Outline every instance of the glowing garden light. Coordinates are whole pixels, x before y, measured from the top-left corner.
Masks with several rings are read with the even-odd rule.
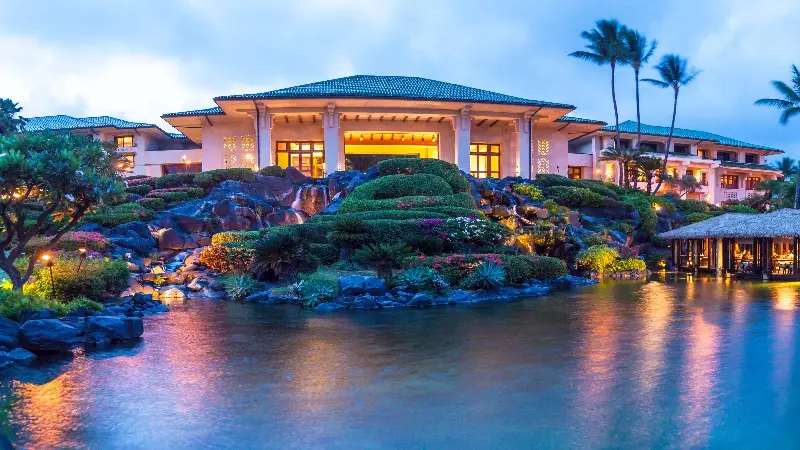
[[[55,287],[52,267],[54,263],[52,255],[48,253],[43,253],[40,258],[45,264],[47,268],[48,266],[50,276],[52,291],[53,299],[56,295],[55,292]]]

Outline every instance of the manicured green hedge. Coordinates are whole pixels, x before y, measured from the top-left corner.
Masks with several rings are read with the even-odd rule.
[[[620,195],[625,192],[620,187],[610,183],[606,183],[596,180],[590,180],[572,179],[560,175],[548,174],[538,174],[533,183],[543,187],[566,186],[582,188],[588,189],[603,196],[615,199],[619,199]]]
[[[453,190],[449,184],[442,178],[438,176],[429,174],[414,174],[412,175],[388,175],[369,182],[357,187],[348,197],[363,200],[371,200],[392,199],[400,197],[417,196],[434,196],[453,195]]]
[[[261,237],[262,233],[259,231],[225,231],[213,235],[211,241],[211,245],[219,245],[231,242],[239,242],[256,240]]]
[[[435,175],[444,179],[452,188],[454,192],[470,192],[470,184],[460,171],[456,165],[439,159],[417,158],[395,158],[382,161],[377,164],[377,168],[380,175],[384,176],[396,174],[428,174]]]
[[[213,245],[203,248],[198,259],[200,263],[219,273],[249,273],[253,262],[253,248],[255,241],[250,242],[230,242],[223,244]]]
[[[339,210],[339,214],[369,211],[406,209],[410,210],[427,207],[444,206],[467,208],[475,208],[475,203],[471,195],[465,191],[452,195],[431,197],[421,196],[400,197],[395,199],[373,200],[364,200],[348,197],[341,203]]]
[[[759,212],[752,207],[745,205],[740,205],[726,205],[722,208],[724,212],[729,213],[752,214],[756,214]]]
[[[549,196],[559,204],[572,208],[591,207],[602,207],[604,199],[603,196],[586,188],[567,186],[553,186],[548,189]]]
[[[88,214],[83,218],[84,222],[96,223],[106,227],[112,227],[122,224],[137,221],[145,221],[154,219],[154,212],[137,203],[126,203],[119,205],[105,208],[94,213]]]
[[[686,215],[687,224],[691,224],[699,222],[715,217],[715,214],[707,213],[701,213],[690,213]]]
[[[159,189],[179,187],[193,184],[196,174],[192,173],[175,173],[161,176],[155,180],[155,187]]]
[[[194,184],[198,185],[199,187],[207,189],[215,186],[223,181],[229,180],[248,181],[254,181],[255,177],[255,173],[250,168],[231,168],[227,169],[219,169],[202,172],[194,176]]]
[[[166,206],[166,200],[162,198],[153,198],[148,197],[137,200],[136,199],[136,203],[154,211],[158,211],[163,210]]]
[[[543,192],[537,187],[531,184],[525,183],[517,183],[512,186],[512,191],[516,193],[530,197],[531,200],[536,201],[541,200]]]
[[[259,173],[266,176],[285,177],[285,169],[280,167],[279,165],[272,165],[263,168],[259,170]]]
[[[705,202],[696,200],[687,200],[677,199],[675,202],[676,210],[684,214],[701,213],[705,213],[709,212],[709,204]]]
[[[506,282],[510,284],[519,284],[531,279],[552,280],[567,273],[567,268],[565,262],[557,258],[546,257],[531,255],[514,255],[489,253],[490,254],[453,254],[438,256],[423,257],[419,256],[403,259],[403,267],[427,267],[437,271],[452,285],[458,285],[469,276],[476,266],[482,262],[489,261],[502,265],[506,272]]]
[[[131,186],[125,188],[125,192],[130,194],[134,194],[144,196],[154,188],[149,185],[145,184],[141,184],[137,185]]]
[[[468,208],[448,206],[436,206],[432,207],[426,207],[414,209],[410,211],[421,211],[427,213],[435,213],[444,214],[450,217],[475,217],[479,219],[487,219],[486,215],[474,208]]]
[[[576,260],[578,267],[591,271],[602,273],[607,272],[609,269],[619,257],[617,250],[606,245],[595,245],[580,251],[577,256]]]
[[[414,219],[437,218],[443,219],[451,216],[449,214],[421,209],[415,209],[411,210],[366,211],[362,212],[331,215],[321,215],[313,216],[308,223],[321,222],[328,222],[343,219],[368,220],[393,219],[397,220],[404,219]]]

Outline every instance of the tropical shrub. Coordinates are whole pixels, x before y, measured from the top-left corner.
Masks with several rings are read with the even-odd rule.
[[[571,208],[592,207],[603,207],[603,196],[591,190],[585,188],[566,186],[555,186],[549,188],[548,192],[550,197],[558,203]]]
[[[686,215],[686,220],[687,224],[691,224],[699,222],[715,217],[715,215],[711,213],[690,213]]]
[[[302,280],[293,285],[290,290],[294,296],[302,301],[304,307],[312,308],[329,301],[334,297],[335,289],[331,286],[325,283],[306,280]]]
[[[392,278],[392,270],[398,267],[404,258],[410,256],[412,252],[405,243],[384,244],[368,245],[356,250],[354,254],[354,259],[359,262],[374,266],[378,276],[388,281]]]
[[[147,195],[153,188],[153,187],[147,184],[140,184],[136,185],[130,186],[124,189],[126,193],[128,193],[143,196]]]
[[[167,174],[160,177],[155,180],[155,188],[159,189],[180,187],[193,184],[196,173],[174,173],[172,174]]]
[[[210,268],[219,273],[245,273],[249,272],[253,261],[253,250],[250,246],[246,246],[239,242],[230,242],[223,244],[213,245],[203,248],[198,259],[201,264]]]
[[[92,232],[75,231],[67,233],[50,249],[75,252],[80,248],[84,248],[90,251],[101,253],[107,250],[111,242],[100,233]],[[51,238],[43,237],[33,237],[25,247],[26,254],[31,255],[36,255],[42,250],[46,248]]]
[[[708,203],[702,201],[694,200],[690,200],[676,199],[675,204],[677,211],[687,215],[694,213],[705,213],[709,212],[709,207]]]
[[[654,252],[650,252],[644,256],[645,267],[655,270],[662,270],[666,268],[667,259],[665,254]]]
[[[417,234],[413,234],[406,237],[404,241],[411,249],[419,252],[425,255],[435,255],[443,253],[445,246],[444,240],[439,236],[423,234],[421,235]]]
[[[469,183],[455,164],[438,159],[418,158],[395,158],[378,162],[377,169],[380,175],[384,176],[396,174],[403,174],[407,175],[416,174],[428,174],[440,177],[446,181],[452,188],[453,192],[469,192],[471,187]]]
[[[316,268],[316,262],[310,251],[310,242],[297,236],[286,234],[277,234],[273,236],[265,236],[256,242],[253,248],[253,269],[260,277],[272,280],[276,280],[288,277],[293,277],[300,273],[310,272]]]
[[[444,214],[450,217],[471,217],[481,219],[487,219],[486,215],[482,213],[473,207],[467,208],[463,207],[445,206],[434,206],[430,207],[421,207],[412,211],[421,211],[431,215],[428,217],[435,217],[434,214]]]
[[[223,285],[228,297],[234,300],[240,300],[257,291],[258,283],[250,274],[232,274],[219,277],[218,279]]]
[[[347,197],[351,198],[365,200],[372,200],[391,199],[400,197],[419,196],[433,196],[452,195],[454,192],[450,185],[441,177],[429,174],[413,174],[411,175],[390,175],[382,177],[359,186]]]
[[[338,247],[346,249],[354,249],[360,247],[373,238],[369,234],[370,230],[365,221],[357,219],[345,219],[337,219],[333,224],[333,230],[330,234],[330,242]]]
[[[19,290],[10,290],[10,283],[6,286],[0,287],[0,315],[18,322],[26,311],[38,311],[45,308],[55,311],[58,316],[63,316],[80,308],[85,308],[92,311],[99,311],[103,309],[103,305],[84,297],[79,297],[67,302],[63,302],[52,300],[42,297],[24,294]]]
[[[599,245],[603,245],[608,243],[608,239],[605,233],[601,232],[597,233],[594,233],[583,238],[584,244],[589,247]]]
[[[136,200],[136,203],[146,208],[154,211],[158,211],[163,210],[166,206],[166,201],[161,198],[150,198],[147,197]]]
[[[471,218],[458,217],[444,220],[444,227],[445,239],[449,242],[454,244],[467,243],[484,246],[489,246],[502,244],[510,236],[511,231],[505,226],[496,222]]]
[[[195,174],[194,180],[194,184],[202,188],[207,189],[215,186],[223,181],[230,180],[245,181],[249,182],[254,181],[255,177],[253,170],[246,168],[230,168],[226,169],[216,169]]]
[[[635,258],[629,258],[625,259],[618,259],[612,263],[609,267],[606,268],[606,272],[617,272],[637,270],[638,271],[642,271],[646,269],[646,262],[643,260]]]
[[[168,202],[176,202],[185,201],[194,198],[201,198],[204,194],[203,189],[190,187],[188,188],[172,188],[156,189],[149,192],[147,197],[156,198],[161,198]]]
[[[406,286],[410,291],[415,293],[422,292],[430,292],[437,295],[442,295],[449,289],[450,285],[441,275],[428,267],[419,266],[406,269],[399,274],[396,279],[397,284]]]
[[[339,250],[334,244],[320,243],[310,243],[310,249],[312,256],[316,259],[319,264],[326,265],[330,265],[339,260]]]
[[[659,235],[655,234],[650,236],[650,242],[654,247],[663,248],[668,248],[670,244],[669,240],[663,238]]]
[[[512,191],[519,194],[527,196],[533,201],[537,201],[541,199],[543,194],[541,190],[537,187],[531,184],[525,183],[517,183],[512,186]]]
[[[230,242],[243,242],[256,240],[261,237],[261,233],[258,231],[226,231],[213,234],[211,240],[211,245],[218,245]]]
[[[652,234],[658,221],[658,218],[648,197],[642,194],[631,194],[622,197],[621,201],[626,204],[631,205],[639,214],[641,221],[641,230],[649,234]]]
[[[121,259],[95,258],[88,258],[81,263],[79,258],[63,257],[56,257],[52,266],[52,283],[50,268],[42,264],[35,266],[31,279],[25,286],[25,294],[66,302],[82,296],[94,301],[102,301],[107,298],[119,295],[128,285],[130,274],[127,262]]]
[[[759,212],[752,207],[745,205],[736,204],[732,205],[723,205],[723,211],[727,213],[752,214],[756,214]]]
[[[428,257],[422,256],[406,258],[403,262],[404,267],[428,267],[438,272],[452,285],[456,285],[469,276],[477,265],[485,261],[490,261],[506,268],[507,282],[511,284],[519,284],[531,279],[552,280],[567,273],[567,267],[562,259],[531,255],[521,255],[488,253],[490,254],[456,254]]]
[[[506,272],[503,266],[491,261],[484,261],[478,265],[470,275],[466,278],[462,284],[466,287],[472,289],[482,289],[486,290],[493,289],[503,286],[506,280]]]
[[[266,176],[285,177],[285,169],[280,167],[279,165],[272,165],[263,168],[259,170],[259,173]]]
[[[650,198],[653,208],[663,212],[669,215],[674,214],[677,210],[676,205],[666,197],[660,196],[651,196]]]
[[[611,225],[611,229],[617,230],[627,235],[631,234],[632,233],[634,229],[633,225],[627,222],[619,221],[618,221]]]
[[[578,267],[594,272],[603,273],[610,269],[619,256],[618,251],[606,245],[596,245],[580,251],[577,255],[576,260]]]
[[[410,210],[428,207],[446,206],[473,209],[475,208],[475,203],[471,195],[466,192],[461,192],[457,194],[440,196],[415,196],[399,197],[394,199],[366,200],[355,198],[348,196],[341,204],[339,210],[341,214],[368,211],[391,210],[401,209],[402,210]]]

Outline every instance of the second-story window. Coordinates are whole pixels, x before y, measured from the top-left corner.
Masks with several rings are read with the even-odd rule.
[[[698,152],[698,156],[703,159],[708,159],[708,150],[704,149],[699,149]]]
[[[624,149],[628,149],[632,148],[632,141],[629,139],[620,139],[620,147]]]
[[[756,154],[745,154],[745,163],[752,164],[756,164],[759,162],[758,159],[758,155]]]
[[[641,142],[640,145],[640,149],[644,152],[649,152],[653,153],[662,151],[661,150],[661,145],[660,143],[652,142]]]
[[[119,136],[115,138],[117,148],[128,147],[133,147],[134,145],[134,141],[133,136]]]
[[[717,151],[717,159],[721,161],[736,161],[735,156],[730,152]]]
[[[690,147],[689,145],[681,144],[675,144],[673,148],[674,148],[674,153],[676,154],[685,155],[689,155],[690,153]]]

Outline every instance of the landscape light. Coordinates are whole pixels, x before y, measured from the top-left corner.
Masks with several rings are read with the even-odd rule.
[[[79,263],[76,270],[76,273],[80,274],[80,271],[82,264],[85,259],[86,258],[88,249],[85,247],[80,247],[79,249],[78,247],[79,259]]]
[[[52,293],[54,299],[56,297],[54,280],[52,268],[53,266],[53,261],[52,257],[49,253],[45,253],[40,257],[45,263],[45,265],[49,268],[49,272],[51,281]]]

